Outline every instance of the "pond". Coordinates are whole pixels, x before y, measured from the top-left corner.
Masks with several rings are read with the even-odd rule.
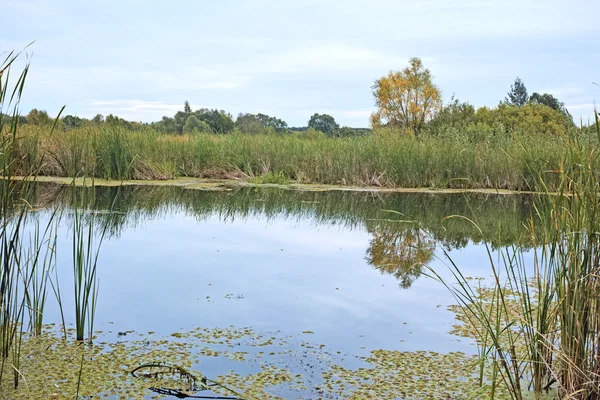
[[[176,365],[224,384],[246,398],[448,398],[474,398],[466,370],[477,350],[473,340],[450,334],[457,320],[448,307],[456,302],[444,286],[427,275],[426,265],[449,279],[447,253],[466,276],[487,278],[491,275],[487,250],[527,241],[523,228],[531,212],[532,196],[479,194],[386,193],[337,191],[308,192],[271,188],[242,188],[234,190],[195,190],[166,186],[95,187],[89,212],[107,229],[98,258],[98,292],[94,320],[95,346],[106,346],[84,364],[82,382],[89,394],[98,391],[107,397],[136,397],[127,368],[153,361]],[[53,292],[49,293],[43,320],[58,338],[63,316],[69,325],[75,320],[72,287],[73,277],[71,187],[47,184],[39,186],[33,203],[45,207],[36,213],[36,221],[47,221],[56,205],[63,215],[57,233],[57,279],[62,288],[62,316]],[[121,374],[94,375],[93,360],[113,352],[112,359],[122,359]],[[233,395],[221,389],[195,393],[206,396]],[[143,395],[149,398],[162,392],[145,389]],[[115,382],[98,385],[97,379]],[[64,376],[57,387],[68,381]]]

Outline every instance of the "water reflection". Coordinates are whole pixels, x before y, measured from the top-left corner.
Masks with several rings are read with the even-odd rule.
[[[361,357],[370,350],[387,349],[394,352],[375,359],[387,365],[394,359],[393,377],[400,371],[413,371],[412,367],[422,353],[405,353],[415,351],[473,350],[472,346],[448,337],[447,290],[431,280],[420,278],[423,264],[439,264],[438,246],[466,249],[455,252],[465,260],[465,274],[480,276],[487,274],[480,261],[487,257],[484,247],[472,244],[485,242],[495,247],[527,240],[523,227],[531,211],[529,196],[404,194],[353,192],[298,192],[279,189],[248,189],[214,192],[168,187],[121,187],[71,190],[67,187],[43,185],[28,203],[60,209],[63,219],[58,234],[57,256],[61,283],[71,278],[68,229],[72,229],[72,205],[86,194],[88,201],[88,215],[108,227],[108,238],[101,252],[98,329],[105,332],[102,340],[118,342],[139,336],[142,352],[162,345],[165,337],[178,345],[167,353],[179,354],[179,345],[191,346],[192,340],[181,332],[194,332],[195,327],[215,329],[220,336],[226,327],[246,333],[249,326],[261,335],[256,354],[281,361],[297,376],[296,361],[306,362],[305,352],[314,349],[318,352],[333,344],[336,351],[323,354],[339,358],[344,368],[364,367]],[[198,369],[210,376],[226,375],[234,369],[237,377],[264,373],[255,364],[240,364],[237,357],[250,350],[237,347],[236,359],[202,357]],[[281,352],[262,345],[279,336],[286,342]],[[479,229],[463,219],[444,219],[449,215],[465,215],[478,222]],[[308,379],[321,387],[321,372],[311,364],[310,371],[318,377]],[[50,309],[45,315],[46,321],[59,321],[59,311]],[[65,298],[66,309],[73,310],[70,298]],[[431,363],[447,368],[436,359]],[[203,350],[204,342],[199,342],[197,349]],[[40,219],[49,213],[39,212]],[[315,355],[322,361],[322,352]]]
[[[136,227],[148,220],[182,211],[200,221],[217,216],[223,223],[257,216],[268,220],[279,219],[312,220],[317,225],[339,225],[351,229],[363,229],[374,232],[384,227],[388,229],[405,229],[397,220],[414,221],[437,243],[449,248],[464,248],[469,242],[478,243],[486,242],[496,247],[525,242],[529,237],[523,229],[531,213],[532,196],[521,195],[401,193],[346,192],[342,191],[312,192],[295,191],[275,188],[244,188],[228,191],[214,191],[194,190],[164,186],[128,186],[124,187],[97,187],[93,194],[90,208],[104,213],[103,217],[108,221],[111,236],[119,236],[123,229]],[[40,184],[36,194],[38,199],[31,199],[32,204],[45,205],[52,202],[68,208],[72,201],[72,191],[68,187],[51,184]],[[459,218],[445,219],[452,214],[466,216],[477,223],[478,229],[470,222]],[[388,210],[400,211],[401,215],[390,214]],[[79,195],[89,189],[77,188]]]
[[[150,220],[181,212],[201,221],[216,217],[224,223],[255,217],[269,221],[277,219],[310,220],[316,225],[339,226],[349,229],[365,230],[372,235],[365,257],[366,261],[380,272],[397,277],[400,288],[408,288],[420,276],[423,265],[431,261],[437,244],[451,250],[463,248],[469,243],[488,243],[493,247],[525,243],[529,236],[523,228],[531,212],[532,196],[518,196],[483,194],[382,193],[333,191],[323,192],[304,192],[273,188],[265,189],[245,188],[228,191],[206,191],[160,186],[139,186],[79,188],[74,192],[71,188],[53,184],[40,184],[32,202],[44,206],[52,204],[67,210],[74,201],[73,196],[86,196],[96,218],[103,219],[110,237],[118,238],[124,230],[141,226]],[[445,218],[451,215],[465,215],[478,224],[476,228],[472,222],[459,218]]]
[[[400,288],[407,289],[420,276],[423,267],[430,262],[434,254],[435,242],[428,233],[419,228],[395,229],[391,226],[381,226],[370,232],[372,235],[365,259],[371,265],[382,273],[391,275],[398,279]]]

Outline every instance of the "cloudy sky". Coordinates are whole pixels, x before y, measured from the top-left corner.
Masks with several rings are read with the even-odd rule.
[[[504,97],[516,75],[521,77],[530,91],[551,92],[567,105],[574,116],[590,119],[595,99],[600,101],[600,88],[591,82],[600,82],[600,0],[451,0],[287,1],[263,0],[175,1],[107,0],[100,2],[30,0],[3,0],[0,18],[0,53],[34,43],[27,51],[32,65],[22,111],[37,107],[54,114],[65,104],[67,113],[85,117],[113,113],[130,120],[151,121],[176,112],[187,98],[194,108],[206,107],[224,109],[235,115],[240,112],[260,112],[282,118],[292,126],[305,125],[312,112],[329,113],[341,124],[359,127],[368,126],[368,115],[374,110],[371,88],[373,81],[391,70],[403,69],[410,57],[421,57],[447,100],[453,95],[478,106],[495,106]]]

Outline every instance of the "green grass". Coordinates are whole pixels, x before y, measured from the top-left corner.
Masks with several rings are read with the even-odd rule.
[[[260,181],[271,181],[275,176],[277,181],[360,186],[451,188],[489,188],[523,190],[540,190],[537,172],[541,171],[545,173],[544,182],[550,190],[557,190],[561,180],[554,174],[544,172],[558,168],[567,148],[567,137],[548,137],[518,132],[513,135],[490,135],[474,140],[467,137],[424,137],[419,140],[383,129],[368,137],[348,138],[304,138],[299,135],[211,135],[207,134],[174,136],[148,130],[134,131],[105,124],[60,132],[50,136],[45,133],[46,128],[26,125],[21,130],[18,149],[13,158],[21,171],[29,169],[34,165],[42,175],[61,176],[77,176],[87,174],[106,179],[169,179],[175,177],[239,178],[248,179],[252,177]],[[30,157],[32,146],[40,146],[39,154],[44,154],[44,159]]]

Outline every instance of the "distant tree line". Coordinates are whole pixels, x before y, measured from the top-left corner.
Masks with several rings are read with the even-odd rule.
[[[314,113],[309,120],[306,127],[289,127],[284,120],[261,113],[254,114],[250,113],[241,113],[234,119],[232,115],[224,110],[202,108],[193,112],[188,101],[185,101],[183,111],[179,111],[172,117],[164,116],[162,120],[151,124],[156,129],[161,132],[175,134],[211,133],[226,134],[237,132],[251,135],[264,134],[290,134],[294,132],[301,132],[316,131],[330,137],[363,136],[370,133],[371,129],[361,128],[340,127],[331,115]]]
[[[71,115],[64,115],[59,121],[55,121],[55,118],[50,117],[45,110],[39,110],[34,108],[26,115],[20,115],[18,119],[19,124],[24,125],[49,126],[57,122],[57,128],[64,130],[78,128],[85,126],[105,124],[112,126],[121,126],[127,129],[133,129],[149,125],[141,123],[129,121],[111,114],[105,117],[103,115],[99,114],[90,119],[83,118]],[[12,120],[12,116],[8,115],[3,115],[4,120]]]
[[[71,115],[66,115],[60,119],[59,127],[63,130],[79,128],[85,126],[101,125],[118,126],[126,129],[151,128],[166,134],[228,134],[236,132],[250,135],[265,134],[291,134],[295,132],[311,136],[348,137],[369,135],[372,131],[367,128],[353,128],[339,125],[330,114],[313,114],[305,127],[289,127],[287,123],[281,119],[264,114],[239,113],[235,120],[231,114],[223,110],[202,108],[193,112],[188,101],[185,101],[183,110],[178,112],[172,117],[164,116],[160,121],[148,123],[131,122],[111,114],[106,117],[98,113],[92,120]],[[45,111],[34,109],[25,116],[19,116],[19,124],[44,125],[54,124],[54,120]]]
[[[534,92],[530,96],[524,82],[517,76],[505,98],[494,108],[483,107],[477,108],[468,103],[457,100],[453,96],[447,104],[443,103],[441,90],[434,84],[433,76],[419,58],[411,58],[407,67],[400,71],[394,71],[375,81],[372,90],[377,110],[371,116],[370,121],[372,129],[391,128],[387,131],[418,137],[422,135],[459,135],[483,136],[514,132],[523,132],[545,134],[558,134],[576,126],[564,104],[551,94]],[[310,117],[305,127],[290,127],[284,120],[261,113],[240,113],[235,117],[223,110],[204,108],[193,111],[188,101],[184,101],[183,110],[170,117],[165,115],[160,121],[149,123],[131,122],[111,114],[105,117],[101,113],[90,119],[67,115],[61,118],[59,127],[64,130],[102,124],[122,127],[128,129],[151,128],[166,134],[222,134],[239,133],[251,135],[266,134],[297,134],[309,138],[328,137],[355,137],[369,135],[373,132],[371,128],[353,128],[339,125],[332,115],[315,113]],[[33,109],[25,116],[19,117],[19,124],[46,125],[54,122],[46,111]]]

